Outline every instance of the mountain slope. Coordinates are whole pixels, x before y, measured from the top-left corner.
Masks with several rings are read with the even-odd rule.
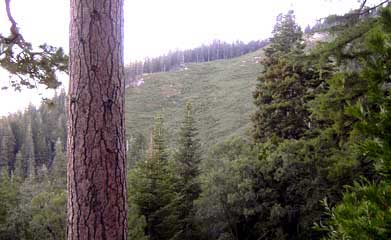
[[[153,117],[158,113],[162,113],[168,130],[169,137],[175,137],[182,119],[185,105],[187,101],[192,101],[204,150],[214,144],[234,135],[243,135],[249,128],[250,116],[253,111],[252,93],[255,87],[256,79],[262,69],[258,61],[263,54],[262,49],[258,51],[233,59],[194,64],[190,64],[184,69],[174,72],[158,73],[143,75],[143,84],[137,87],[129,87],[126,92],[126,124],[128,137],[133,136],[138,132],[147,137],[153,124]]]

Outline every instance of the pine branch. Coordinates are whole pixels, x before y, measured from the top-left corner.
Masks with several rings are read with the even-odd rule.
[[[367,1],[368,0],[364,0],[361,5],[359,9],[359,13],[361,13],[363,9],[364,8]]]
[[[61,84],[57,79],[55,73],[58,71],[67,72],[68,56],[64,54],[62,48],[57,48],[44,44],[39,47],[39,51],[34,51],[31,43],[25,41],[17,26],[17,22],[12,15],[10,6],[11,0],[5,0],[7,18],[11,24],[10,30],[11,34],[8,38],[0,34],[0,66],[16,77],[10,80],[10,86],[17,90],[21,90],[22,85],[28,88],[36,88],[39,83],[47,86],[47,88],[56,88]]]
[[[347,15],[359,17],[363,15],[367,14],[373,10],[374,10],[382,6],[387,3],[390,3],[390,0],[386,0],[374,6],[369,8],[364,11],[362,11],[365,7],[367,0],[364,0],[360,7],[357,11],[353,13],[350,13]],[[323,20],[327,19],[329,17],[322,17],[324,18],[320,18],[316,21],[321,22]]]
[[[358,13],[360,16],[368,13],[372,11],[373,10],[377,9],[377,8],[382,6],[386,3],[389,3],[390,1],[391,0],[386,0],[382,2],[377,5],[376,5],[373,7],[366,9],[366,11],[362,12],[360,11],[362,10],[361,8],[359,13]],[[366,2],[365,0],[364,3]]]

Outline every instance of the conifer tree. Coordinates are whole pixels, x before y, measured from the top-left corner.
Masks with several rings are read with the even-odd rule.
[[[60,138],[59,138],[56,143],[55,150],[55,157],[53,163],[51,167],[51,174],[52,182],[57,186],[61,188],[65,188],[66,184],[66,176],[67,168],[66,157],[64,151],[62,150],[63,146],[62,142],[61,142]]]
[[[21,227],[17,225],[21,223],[20,219],[13,219],[12,215],[17,209],[18,201],[19,195],[18,197],[19,186],[17,181],[13,181],[8,175],[9,173],[7,168],[2,168],[0,175],[0,239],[26,239],[19,235],[17,229]]]
[[[198,181],[198,177],[200,172],[199,165],[201,159],[200,150],[200,144],[197,137],[198,133],[196,127],[191,103],[187,103],[183,120],[179,135],[178,144],[178,150],[175,157],[176,172],[178,175],[178,191],[181,197],[179,208],[180,216],[179,214],[179,219],[181,226],[180,232],[181,232],[180,239],[198,239],[196,235],[195,212],[194,201],[199,197],[201,190],[200,184]]]
[[[21,152],[22,151],[18,151],[18,153],[16,155],[15,164],[13,174],[13,176],[19,178],[19,179],[23,179],[25,178],[23,164],[23,156]]]
[[[152,132],[151,141],[147,155],[146,160],[138,162],[136,166],[130,173],[129,190],[130,205],[136,205],[141,214],[145,217],[146,223],[146,235],[152,240],[176,239],[177,227],[178,229],[176,208],[177,202],[177,195],[175,192],[175,176],[173,166],[169,159],[166,144],[165,130],[163,127],[163,119],[160,115],[155,118],[155,124]]]
[[[147,225],[145,218],[140,212],[140,211],[137,206],[137,205],[134,204],[130,198],[128,198],[129,202],[128,203],[128,239],[147,240],[150,238],[145,234],[145,230]]]
[[[62,89],[59,95],[53,99],[54,103],[55,110],[56,116],[54,116],[57,121],[57,123],[55,127],[55,139],[52,139],[57,141],[58,137],[60,140],[63,145],[63,149],[65,152],[65,148],[67,137],[67,130],[66,125],[67,127],[66,118],[66,93],[64,89]]]
[[[65,239],[66,229],[66,192],[64,189],[55,191],[50,191],[46,189],[36,194],[38,195],[33,196],[30,202],[31,213],[31,218],[29,224],[29,229],[34,237],[33,239]]]
[[[296,47],[296,51],[301,51],[303,47],[301,44],[302,34],[300,27],[295,23],[295,19],[292,11],[289,11],[287,15],[279,15],[273,31],[273,35],[270,46],[265,51],[265,57],[262,63],[264,67],[262,74],[257,80],[257,86],[254,94],[255,103],[257,110],[253,118],[254,130],[254,137],[256,141],[263,141],[268,137],[275,136],[285,138],[297,138],[305,127],[303,122],[297,120],[300,116],[294,107],[299,107],[296,103],[288,102],[283,98],[293,98],[297,96],[298,84],[297,74],[295,75],[295,68],[289,62],[289,54],[293,52]]]
[[[30,149],[30,144],[28,144],[29,148],[25,153],[27,155],[26,159],[31,158],[30,151],[34,152],[35,165],[38,166],[49,163],[47,161],[49,158],[48,150],[47,147],[48,147],[46,143],[47,139],[45,135],[46,127],[43,122],[41,109],[37,109],[34,105],[30,104],[27,111],[29,115],[27,121],[27,128],[31,128],[25,132],[31,131],[31,136],[33,145]],[[30,142],[30,140],[28,140],[29,136],[28,135],[27,141]],[[29,164],[31,163],[26,163]]]
[[[30,179],[29,180],[33,181],[35,178],[37,174],[37,166],[35,161],[32,161],[31,159],[29,160],[28,161],[28,176],[26,176]]]
[[[23,157],[23,165],[22,163],[24,176],[27,177],[35,174],[35,163],[36,163],[35,159],[34,142],[32,132],[32,127],[30,123],[28,123],[24,142],[22,149]]]
[[[301,28],[296,24],[293,11],[289,11],[287,15],[278,15],[277,22],[274,28],[270,46],[265,49],[265,57],[261,62],[264,68],[262,75],[258,77],[256,89],[253,94],[256,111],[252,118],[254,130],[253,136],[256,142],[263,142],[271,137],[275,137],[285,139],[298,139],[304,136],[305,132],[312,127],[307,103],[312,100],[317,92],[322,91],[322,83],[324,79],[313,63],[305,58],[303,41]]]
[[[137,162],[141,160],[144,156],[146,151],[147,143],[145,136],[138,132],[135,133],[133,133],[127,141],[127,149],[128,153],[127,155],[128,161],[127,168],[128,170],[134,167]]]
[[[8,72],[16,77],[10,81],[10,86],[8,86],[20,91],[22,87],[32,88],[36,88],[37,84],[43,84],[48,88],[56,89],[61,83],[57,80],[56,74],[57,71],[67,72],[68,58],[64,53],[63,48],[56,48],[45,43],[40,45],[38,49],[34,48],[30,42],[26,41],[20,31],[16,21],[13,16],[11,9],[11,0],[5,0],[5,6],[6,16],[8,17],[10,28],[9,36],[0,35],[0,67],[8,71]]]
[[[15,148],[16,142],[15,137],[12,131],[8,122],[5,122],[5,125],[2,134],[2,139],[0,149],[1,149],[0,162],[0,169],[5,169],[9,172],[7,173],[10,174],[13,167],[9,164],[14,163],[15,159]],[[3,173],[6,171],[0,171]]]
[[[391,191],[391,108],[390,89],[391,75],[391,8],[389,6],[381,11],[381,16],[368,32],[364,34],[360,40],[359,51],[353,53],[354,59],[358,59],[359,66],[352,75],[352,71],[343,71],[337,76],[341,84],[336,84],[327,93],[338,91],[342,91],[346,88],[351,88],[352,94],[345,96],[344,113],[352,119],[350,123],[353,129],[349,137],[351,139],[350,143],[354,149],[353,155],[357,162],[364,161],[374,164],[377,175],[374,182],[362,178],[360,182],[355,182],[344,195],[342,202],[332,209],[325,200],[326,209],[330,217],[327,225],[320,224],[318,227],[328,233],[327,239],[389,239],[391,235],[391,214],[390,207]],[[360,83],[358,86],[349,82]],[[334,100],[330,98],[329,103]]]
[[[125,90],[123,62],[123,34],[124,30],[123,17],[123,0],[112,0],[108,1],[94,0],[87,1],[77,0],[70,0],[70,21],[69,94],[67,106],[68,131],[67,152],[67,185],[68,203],[67,239],[127,239],[126,151],[124,100]]]

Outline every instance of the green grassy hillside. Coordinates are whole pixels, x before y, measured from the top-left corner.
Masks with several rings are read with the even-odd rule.
[[[249,128],[250,116],[253,111],[252,93],[255,87],[256,79],[262,69],[258,62],[263,53],[259,50],[255,52],[233,59],[186,65],[188,69],[182,69],[175,72],[158,73],[145,75],[143,77],[145,83],[138,87],[129,87],[126,92],[126,117],[127,135],[130,136],[137,132],[148,136],[153,123],[154,116],[161,112],[165,120],[170,137],[174,137],[178,130],[186,102],[191,100],[194,108],[204,151],[210,146],[234,135],[244,135]]]

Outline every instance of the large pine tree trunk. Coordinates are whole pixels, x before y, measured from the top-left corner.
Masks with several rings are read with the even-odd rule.
[[[70,80],[68,114],[68,171],[67,175],[68,187],[68,216],[67,239],[126,239],[127,234],[126,199],[124,114],[123,47],[123,0],[71,0],[70,47]]]

